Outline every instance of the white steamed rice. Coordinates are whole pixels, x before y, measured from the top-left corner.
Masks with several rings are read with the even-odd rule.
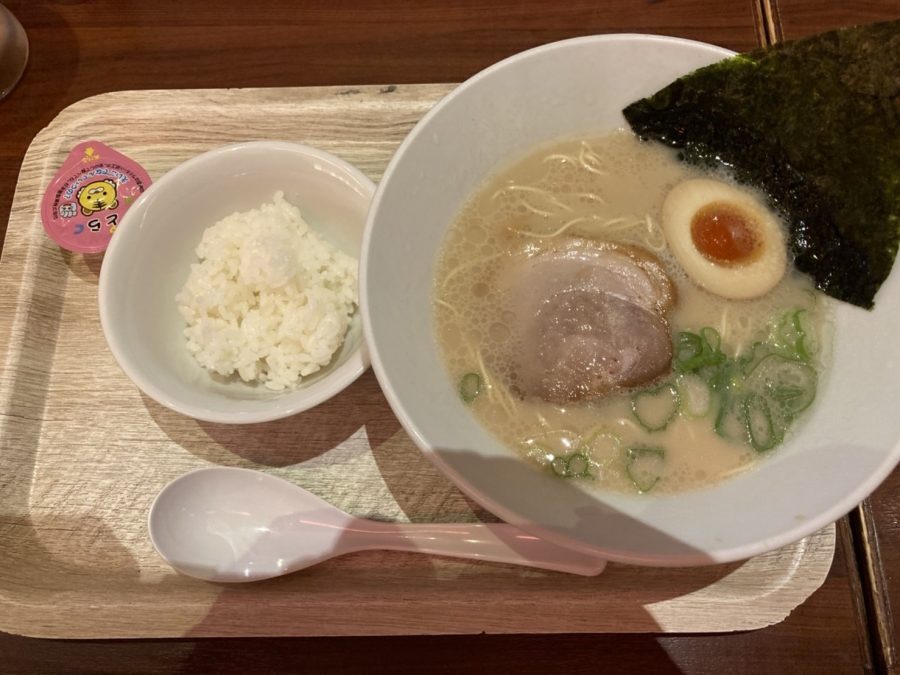
[[[273,390],[289,389],[327,364],[342,344],[357,303],[357,261],[322,239],[304,221],[298,208],[287,202],[279,191],[272,202],[245,213],[234,213],[206,229],[196,252],[201,262],[192,264],[189,278],[175,301],[188,326],[185,330],[189,350],[202,366],[225,377],[236,373],[246,382],[259,382]]]

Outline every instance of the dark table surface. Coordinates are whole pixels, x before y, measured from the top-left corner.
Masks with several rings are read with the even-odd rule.
[[[534,0],[255,0],[153,0],[6,0],[6,4],[25,26],[31,45],[30,60],[22,81],[0,105],[0,234],[4,233],[20,163],[33,136],[67,105],[94,94],[123,89],[377,84],[462,81],[491,63],[529,47],[574,36],[613,32],[644,32],[689,37],[741,51],[845,25],[900,17],[898,0],[870,0],[838,3],[831,0],[569,0],[557,3]],[[820,673],[899,672],[891,608],[900,606],[900,471],[895,471],[870,499],[838,523],[838,551],[825,584],[782,623],[758,631],[716,635],[537,635],[346,638],[162,640],[144,641],[53,641],[0,634],[0,672],[281,672],[434,671],[776,673]]]

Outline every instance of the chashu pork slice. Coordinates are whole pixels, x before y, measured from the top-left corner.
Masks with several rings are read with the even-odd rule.
[[[643,249],[582,238],[567,238],[549,246],[529,247],[505,260],[497,276],[498,287],[514,317],[509,359],[514,368],[516,385],[522,394],[561,404],[598,398],[615,391],[650,382],[668,370],[672,360],[672,344],[669,328],[664,313],[675,301],[674,287],[657,259]]]

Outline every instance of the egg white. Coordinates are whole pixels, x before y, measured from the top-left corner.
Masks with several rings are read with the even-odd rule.
[[[787,269],[787,255],[784,231],[778,219],[752,195],[732,185],[712,179],[691,179],[680,183],[671,190],[664,201],[662,212],[662,227],[670,250],[692,280],[707,291],[729,299],[750,299],[764,295],[777,285]],[[757,256],[749,262],[730,265],[717,263],[707,257],[696,248],[691,231],[692,220],[700,209],[713,202],[725,202],[748,214],[759,227],[758,234],[761,248]]]

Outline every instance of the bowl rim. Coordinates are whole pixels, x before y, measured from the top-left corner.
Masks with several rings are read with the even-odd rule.
[[[370,367],[370,355],[363,330],[357,346],[349,353],[345,361],[326,376],[305,387],[280,392],[271,399],[273,407],[253,412],[227,412],[187,403],[156,386],[144,377],[142,367],[127,356],[110,310],[111,279],[114,269],[121,264],[116,257],[116,252],[129,235],[124,233],[139,229],[125,227],[131,218],[140,216],[148,201],[167,186],[176,182],[180,176],[207,163],[215,161],[224,154],[263,150],[275,152],[292,153],[305,158],[327,162],[339,168],[360,184],[371,201],[376,187],[374,182],[354,165],[326,151],[305,144],[279,140],[258,140],[226,144],[212,148],[190,158],[168,170],[142,193],[125,214],[117,234],[111,238],[101,266],[98,285],[98,302],[101,327],[108,346],[120,368],[139,390],[164,407],[200,421],[227,424],[249,424],[266,422],[284,418],[309,410],[335,396],[359,378]],[[358,305],[356,313],[361,313]]]
[[[373,370],[390,407],[421,452],[467,496],[505,521],[559,545],[603,556],[610,561],[644,566],[673,567],[718,564],[744,560],[785,546],[814,533],[845,515],[876,489],[900,461],[900,444],[893,448],[863,481],[830,506],[783,530],[777,535],[745,543],[678,554],[649,554],[610,549],[568,536],[551,527],[527,519],[490,496],[476,489],[444,459],[438,449],[430,444],[415,421],[411,419],[395,391],[390,377],[385,368],[377,341],[373,339],[368,283],[369,267],[369,252],[375,219],[390,179],[408,149],[434,116],[438,115],[460,91],[465,91],[498,70],[534,55],[579,44],[622,41],[662,42],[688,45],[720,53],[724,59],[737,53],[730,50],[704,42],[679,37],[634,33],[612,33],[578,37],[544,44],[510,56],[480,71],[456,87],[423,116],[396,151],[382,177],[369,210],[360,259],[360,299],[364,329],[369,347]]]

